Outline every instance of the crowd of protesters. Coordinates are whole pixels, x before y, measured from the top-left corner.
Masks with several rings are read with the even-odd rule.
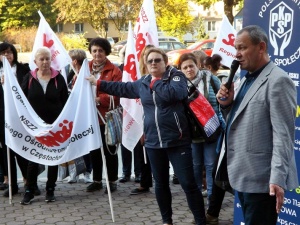
[[[110,101],[114,101],[115,105],[120,105],[120,97],[131,98],[140,98],[144,111],[144,134],[131,153],[121,144],[122,168],[122,176],[118,178],[118,148],[114,146],[108,146],[105,142],[104,124],[99,116],[99,121],[107,167],[110,192],[116,192],[118,179],[120,185],[131,180],[132,157],[134,161],[135,182],[140,186],[130,192],[133,195],[149,192],[152,185],[152,175],[154,180],[154,190],[164,225],[172,225],[172,196],[169,183],[170,179],[169,168],[171,163],[179,183],[185,193],[188,205],[194,217],[194,221],[196,225],[211,224],[218,224],[219,215],[225,191],[217,185],[214,181],[220,154],[221,141],[208,142],[200,135],[192,138],[184,103],[188,96],[188,88],[193,86],[207,99],[211,106],[218,115],[224,115],[219,117],[223,132],[219,136],[227,138],[225,121],[227,114],[223,111],[232,106],[233,92],[238,87],[224,87],[228,73],[220,72],[222,57],[218,55],[207,56],[202,50],[184,54],[180,57],[178,69],[168,65],[168,58],[164,51],[151,45],[146,46],[142,52],[140,62],[141,78],[133,82],[121,82],[122,76],[123,64],[118,67],[111,62],[107,57],[111,52],[111,45],[105,38],[95,38],[90,41],[88,49],[92,56],[89,65],[91,76],[87,78],[92,84],[97,113],[105,117],[105,113],[109,110]],[[35,54],[35,62],[38,68],[34,71],[30,71],[28,65],[19,63],[17,59],[17,52],[13,45],[3,42],[0,46],[0,55],[7,58],[17,79],[30,103],[39,116],[47,123],[52,123],[57,117],[68,98],[68,87],[72,89],[83,61],[86,57],[83,50],[77,49],[70,51],[74,71],[69,73],[67,86],[61,74],[51,68],[51,52],[46,48],[40,48]],[[40,191],[37,184],[38,164],[23,158],[10,149],[10,163],[12,171],[10,180],[12,188],[12,195],[18,193],[18,189],[15,158],[21,170],[25,186],[25,193],[21,204],[27,205],[31,203],[35,195],[39,195]],[[103,161],[100,149],[96,149],[84,156],[87,169],[84,174],[86,183],[90,183],[86,188],[87,193],[101,190],[104,186],[102,182]],[[0,152],[0,168],[3,174],[0,190],[4,190],[3,196],[8,197],[8,170],[5,141],[3,87],[0,87],[0,140],[2,148]],[[257,27],[242,30],[239,34],[245,39],[239,39],[241,45],[254,46],[258,44],[266,48],[267,43],[263,32]],[[46,186],[46,201],[51,202],[56,200],[54,193],[57,177],[57,166],[50,166],[48,170],[48,180]],[[264,65],[258,63],[256,68],[241,64],[250,73],[260,73],[270,61],[265,57]],[[38,99],[46,96],[49,91],[54,99],[54,105],[45,107]],[[251,55],[238,48],[237,56],[243,64]],[[243,208],[247,221],[257,221],[255,216]],[[275,208],[271,197],[272,202],[270,215],[275,218],[278,212],[278,204]],[[281,191],[280,187],[274,184],[275,195],[278,201],[280,196],[277,192]],[[79,180],[77,175],[69,178],[69,183],[75,183]],[[48,114],[52,111],[48,107],[57,107],[56,114]],[[204,199],[207,195],[208,212],[206,214]],[[252,36],[251,31],[259,33],[261,39]],[[259,214],[262,208],[252,203]],[[242,191],[238,193],[242,198],[248,195]],[[219,97],[231,98],[222,102]],[[55,83],[59,88],[52,88]],[[93,181],[89,177],[92,172]],[[0,62],[0,72],[2,67]],[[231,120],[233,116],[229,114]]]

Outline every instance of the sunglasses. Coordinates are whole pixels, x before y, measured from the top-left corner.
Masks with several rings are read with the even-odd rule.
[[[151,59],[147,61],[147,64],[152,64],[154,62],[155,63],[159,63],[163,60],[160,58],[154,58],[156,59]]]

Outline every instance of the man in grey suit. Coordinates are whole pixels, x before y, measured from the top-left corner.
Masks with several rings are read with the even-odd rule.
[[[294,142],[296,106],[296,88],[288,74],[274,64],[268,56],[268,38],[264,30],[258,26],[251,25],[244,28],[238,32],[235,42],[235,46],[237,50],[236,57],[240,63],[240,68],[249,71],[241,81],[240,87],[235,96],[233,84],[229,90],[222,84],[217,96],[227,123],[225,135],[224,148],[227,153],[227,166],[230,185],[238,192],[246,225],[275,225],[283,203],[284,191],[295,188],[299,186],[294,153]]]

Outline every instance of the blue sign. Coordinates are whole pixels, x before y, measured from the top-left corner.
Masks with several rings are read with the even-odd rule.
[[[297,109],[297,116],[295,128],[296,133],[294,146],[297,168],[298,166],[298,179],[300,180],[300,108],[300,83],[300,77],[299,79],[300,70],[300,0],[268,0],[264,1],[260,0],[244,0],[243,17],[243,26],[252,25],[259,25],[266,31],[269,37],[269,49],[268,49],[271,60],[277,65],[287,72],[294,82],[298,92]],[[294,190],[286,191],[284,200],[284,204],[278,217],[277,224],[280,225],[300,225],[300,186]],[[237,195],[235,196],[235,212],[234,225],[244,225],[241,207]]]

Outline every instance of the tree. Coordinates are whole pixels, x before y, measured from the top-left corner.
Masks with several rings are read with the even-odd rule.
[[[183,40],[183,35],[188,32],[190,28],[190,24],[192,23],[193,19],[189,12],[188,5],[188,1],[186,0],[156,0],[154,4],[155,8],[157,24],[160,29],[161,30],[171,36],[175,36],[179,37],[179,39]]]
[[[192,23],[192,28],[196,28],[195,30],[191,30],[191,33],[196,33],[196,40],[208,39],[209,37],[210,36],[206,33],[204,23],[204,19],[202,17],[198,16],[199,17],[196,17]]]
[[[112,20],[116,27],[119,32],[125,27],[129,20],[136,18],[140,5],[140,1],[138,0],[78,0],[56,0],[53,4],[53,8],[59,12],[57,22],[73,22],[71,23],[80,22],[85,22],[89,23],[100,36],[105,37],[107,32],[107,26],[108,20]]]
[[[109,15],[109,19],[111,19],[119,33],[120,38],[122,35],[122,30],[125,30],[129,21],[130,21],[134,22],[138,16],[139,11],[141,7],[140,2],[141,1],[135,0],[110,0],[110,2],[106,4],[110,12]]]
[[[56,18],[56,12],[48,9],[55,0],[41,0],[37,1],[29,0],[0,0],[0,8],[1,6],[0,13],[1,13],[0,18],[0,26],[2,30],[10,28],[14,28],[38,26],[40,17],[37,11],[40,10],[48,21],[49,25],[54,25]]]
[[[234,18],[232,10],[233,10],[233,7],[239,4],[239,5],[245,0],[223,0],[224,4],[224,12],[227,17],[232,25],[233,21]],[[212,5],[221,0],[194,0],[194,2],[198,3],[206,8],[208,8]]]

